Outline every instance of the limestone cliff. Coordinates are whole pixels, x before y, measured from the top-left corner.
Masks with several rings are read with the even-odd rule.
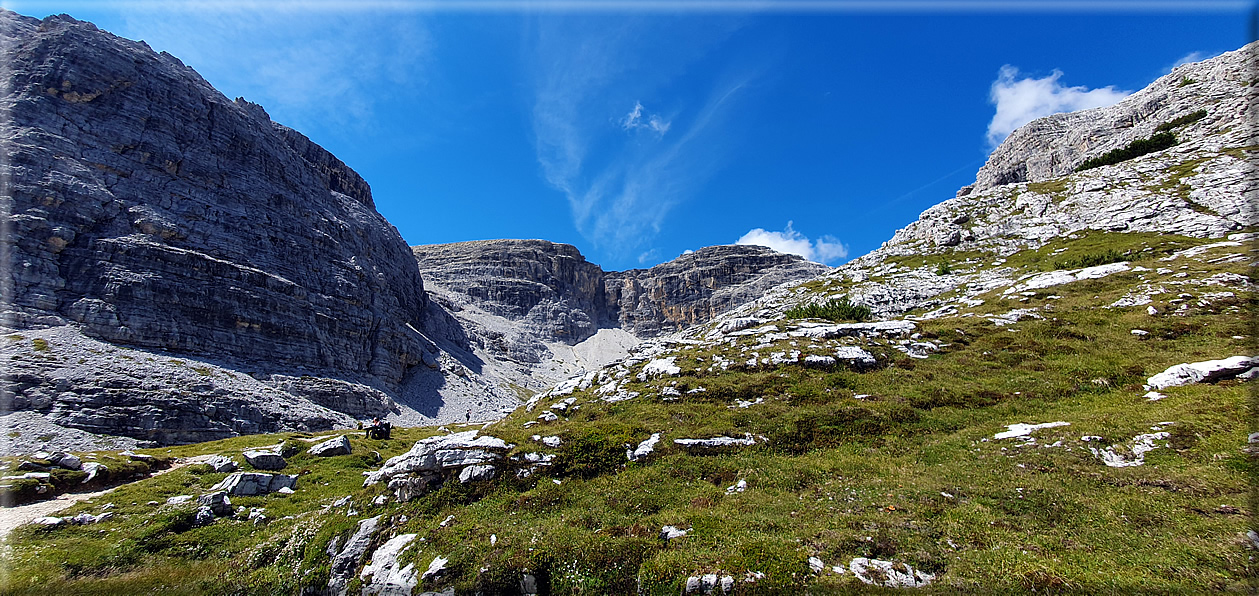
[[[141,381],[129,392],[94,390],[111,376],[80,378],[71,389],[57,382],[47,362],[23,363],[23,383],[7,386],[3,407],[34,408],[62,422],[96,431],[167,441],[243,431],[348,424],[353,417],[387,413],[393,406],[389,395],[398,392],[425,360],[436,364],[438,347],[424,335],[428,307],[418,267],[398,232],[374,209],[369,185],[345,164],[301,134],[271,121],[261,106],[225,97],[178,59],[63,15],[38,20],[0,11],[1,64],[5,65],[2,130],[5,228],[3,326],[17,330],[70,326],[81,335],[132,349],[191,357],[250,373],[312,405],[300,413],[276,400],[256,399],[225,408],[222,395],[238,392],[225,386],[190,399]],[[101,362],[86,368],[105,373],[122,364]]]

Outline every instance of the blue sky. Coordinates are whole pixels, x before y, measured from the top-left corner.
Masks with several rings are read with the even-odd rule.
[[[873,250],[921,212],[971,182],[995,142],[1030,117],[1111,103],[1155,80],[1177,63],[1236,49],[1249,41],[1250,2],[901,2],[795,1],[788,3],[690,2],[436,2],[380,1],[0,1],[3,7],[37,18],[62,12],[180,57],[230,98],[240,96],[263,105],[276,121],[300,130],[355,168],[371,185],[378,208],[412,245],[494,238],[540,238],[573,244],[608,271],[651,266],[700,247],[739,241],[767,244],[833,265]]]

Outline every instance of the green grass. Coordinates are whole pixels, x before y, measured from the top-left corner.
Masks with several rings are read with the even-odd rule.
[[[779,338],[764,347],[751,340],[677,347],[678,376],[626,382],[640,397],[611,404],[578,390],[579,406],[557,420],[525,428],[551,401],[530,412],[518,411],[484,431],[515,445],[509,456],[532,452],[554,453],[555,465],[520,479],[511,463],[492,481],[463,485],[453,482],[412,502],[371,506],[383,486],[363,487],[361,472],[379,467],[378,459],[400,454],[435,429],[396,429],[391,441],[371,441],[352,433],[353,455],[319,459],[298,451],[285,472],[300,474],[297,494],[233,499],[233,505],[266,508],[269,524],[223,519],[201,529],[187,526],[188,509],[146,504],[180,494],[200,494],[225,476],[192,466],[126,486],[67,512],[98,512],[112,503],[115,518],[94,526],[17,530],[0,592],[18,594],[121,593],[297,593],[328,581],[327,544],[348,535],[360,518],[381,514],[386,537],[411,532],[420,536],[402,559],[422,571],[435,556],[449,557],[450,583],[420,585],[416,592],[453,586],[458,593],[510,593],[528,569],[551,594],[678,594],[687,576],[711,572],[735,576],[743,593],[868,593],[851,574],[812,575],[806,561],[813,555],[834,566],[860,555],[898,561],[938,575],[932,586],[915,593],[1192,593],[1247,590],[1257,571],[1237,537],[1251,525],[1250,494],[1259,465],[1242,451],[1253,410],[1251,386],[1232,381],[1167,389],[1163,401],[1146,402],[1141,382],[1173,364],[1251,353],[1253,296],[1247,293],[1175,315],[1149,316],[1144,307],[1101,309],[1156,273],[1130,271],[1009,298],[995,288],[960,316],[917,322],[919,337],[943,345],[927,359],[910,359],[895,349],[895,340]],[[1199,260],[1158,261],[1164,255],[1209,241],[1165,235],[1092,232],[1008,256],[1003,266],[1034,273],[1059,261],[1115,251],[1152,270],[1165,265],[1196,280],[1218,272],[1250,273],[1244,263],[1207,264],[1237,247],[1216,249]],[[1171,446],[1153,450],[1141,467],[1110,468],[1099,463],[1079,437],[1094,434],[1120,444],[1164,421],[1173,421]],[[751,350],[826,353],[842,345],[863,345],[879,362],[869,369],[741,366]],[[311,434],[281,433],[145,451],[163,457],[225,453],[283,442],[305,446]],[[766,437],[755,446],[707,454],[683,450],[672,439],[746,434]],[[1009,424],[1069,421],[1071,425],[1035,431],[1036,446],[992,438]],[[636,464],[625,461],[624,450],[655,432],[664,433],[654,456]],[[983,317],[1031,306],[1044,316],[1000,328]],[[664,524],[690,529],[688,536],[665,545],[656,536]],[[323,507],[348,494],[358,515]],[[561,437],[558,449],[531,440],[533,434]],[[1170,293],[1153,297],[1160,311],[1175,309]],[[737,365],[709,370],[717,355]],[[741,583],[748,571],[766,575],[754,584]],[[726,492],[741,479],[747,491]],[[682,394],[666,401],[666,386]]]
[[[41,338],[36,338],[32,340],[32,343],[34,351],[41,352],[45,352],[50,351],[50,346],[48,341]]]
[[[1068,188],[1068,181],[1065,177],[1057,179],[1039,182],[1028,183],[1027,188],[1029,191],[1041,194],[1056,194],[1066,192]]]

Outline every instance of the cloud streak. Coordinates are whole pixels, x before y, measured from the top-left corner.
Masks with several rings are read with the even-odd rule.
[[[738,239],[734,244],[741,245],[754,245],[765,246],[781,253],[797,255],[811,261],[828,264],[847,257],[848,249],[835,236],[823,235],[814,241],[793,229],[793,222],[789,221],[783,231],[770,231],[760,228],[754,228]]]
[[[595,247],[623,259],[640,254],[660,230],[671,209],[690,198],[723,161],[721,147],[728,145],[724,126],[750,76],[718,78],[706,94],[673,94],[678,107],[669,118],[649,111],[640,99],[626,112],[626,98],[669,87],[686,62],[702,52],[703,48],[689,47],[672,55],[643,56],[634,46],[636,23],[606,27],[593,26],[590,21],[547,23],[539,30],[532,70],[535,74],[532,116],[536,155],[544,179],[566,196],[576,230]]]
[[[1035,119],[1054,114],[1112,105],[1128,96],[1132,92],[1119,90],[1112,86],[1091,90],[1082,86],[1067,87],[1058,81],[1064,74],[1056,69],[1048,76],[1041,78],[1026,77],[1020,78],[1018,69],[1010,65],[1005,65],[1000,69],[997,80],[991,85],[990,100],[997,108],[988,128],[987,138],[990,148],[995,148],[1015,129]]]

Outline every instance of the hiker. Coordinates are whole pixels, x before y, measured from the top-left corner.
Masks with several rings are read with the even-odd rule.
[[[371,426],[367,428],[366,437],[370,439],[376,439],[383,440],[390,438],[391,423],[382,421],[378,418],[373,418]]]

